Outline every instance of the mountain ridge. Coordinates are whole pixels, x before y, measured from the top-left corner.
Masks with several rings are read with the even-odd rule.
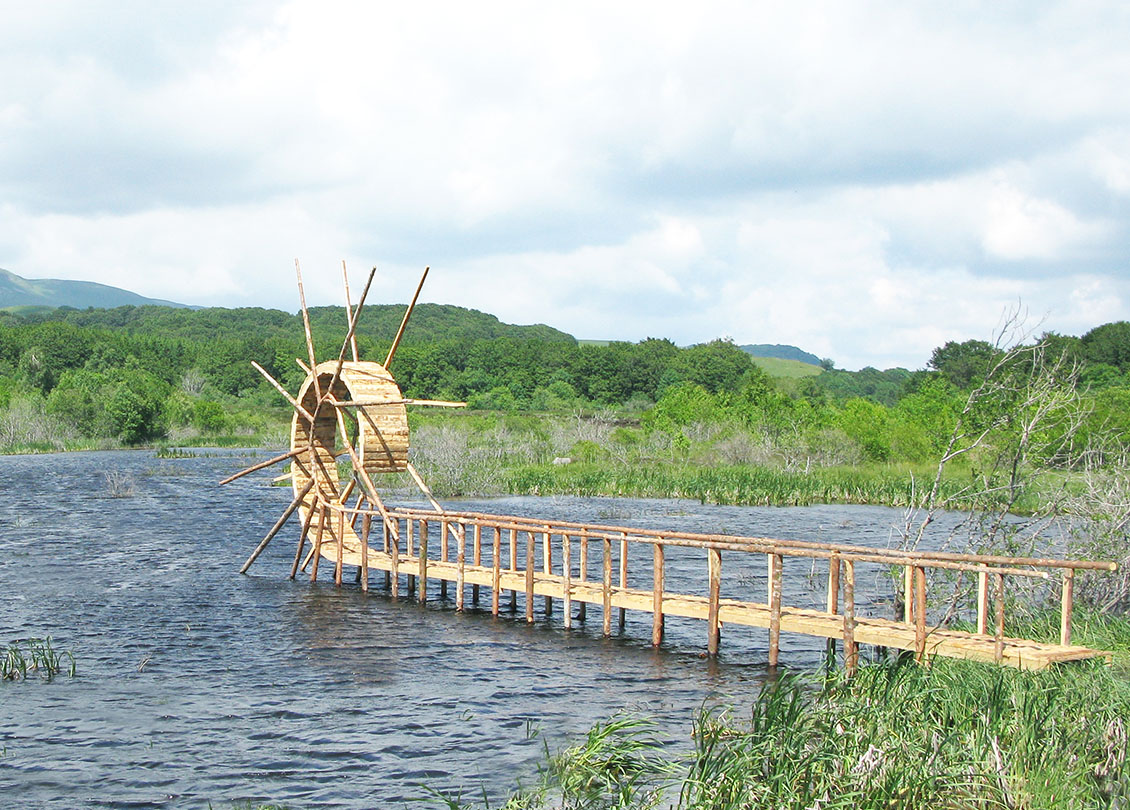
[[[0,267],[0,310],[15,307],[71,307],[77,309],[151,305],[179,308],[193,308],[188,305],[161,299],[148,298],[124,289],[94,282],[59,279],[26,279]]]

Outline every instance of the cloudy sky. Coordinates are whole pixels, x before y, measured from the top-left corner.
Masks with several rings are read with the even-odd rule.
[[[586,338],[668,337],[683,345],[727,335],[737,342],[792,343],[846,367],[923,367],[932,348],[949,339],[990,338],[1005,309],[1020,303],[1041,328],[1074,334],[1130,314],[1130,6],[1119,2],[644,3],[26,2],[0,2],[0,266],[20,275],[98,281],[189,304],[297,308],[293,261],[300,258],[311,303],[338,303],[343,258],[358,286],[370,266],[379,268],[370,301],[405,302],[425,264],[433,267],[423,299],[481,309],[515,323],[544,322]]]

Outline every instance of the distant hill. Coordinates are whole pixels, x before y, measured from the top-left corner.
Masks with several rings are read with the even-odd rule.
[[[92,282],[54,279],[26,279],[0,268],[0,309],[32,307],[72,307],[77,309],[96,308],[111,308],[128,305],[136,306],[155,305],[184,308],[188,305],[145,297],[129,291],[111,286]]]
[[[776,357],[765,357],[754,355],[754,362],[764,371],[772,377],[779,378],[799,378],[816,376],[822,374],[823,370],[820,366],[801,361]]]
[[[747,344],[738,347],[755,357],[772,358],[778,358],[788,360],[794,360],[811,365],[820,366],[820,358],[815,355],[790,345],[770,344]]]

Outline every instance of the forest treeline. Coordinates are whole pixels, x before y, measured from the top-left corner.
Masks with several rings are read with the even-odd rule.
[[[484,313],[446,305],[420,304],[395,358],[394,373],[408,397],[467,400],[472,408],[499,411],[573,412],[586,409],[619,410],[644,434],[665,434],[676,448],[691,446],[705,431],[731,441],[733,457],[804,457],[806,464],[931,459],[942,450],[965,396],[1003,350],[981,340],[953,341],[935,349],[925,370],[832,370],[800,379],[771,379],[748,354],[726,339],[683,348],[668,340],[651,338],[637,343],[579,344],[572,336],[547,326],[512,326]],[[145,306],[0,315],[0,446],[57,446],[66,440],[104,440],[132,444],[199,434],[259,433],[282,420],[281,399],[249,363],[256,361],[293,391],[305,375],[294,358],[307,358],[300,316],[269,309],[185,309]],[[1118,322],[1097,327],[1081,337],[1044,334],[1041,345],[1069,360],[1073,383],[1088,400],[1088,422],[1130,443],[1130,323]],[[356,332],[362,357],[383,360],[403,315],[403,306],[367,306]],[[336,356],[345,334],[343,309],[323,306],[309,310],[319,360]]]

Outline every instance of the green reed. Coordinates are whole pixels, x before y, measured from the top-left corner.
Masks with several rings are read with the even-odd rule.
[[[641,720],[597,725],[584,741],[547,760],[539,786],[513,795],[506,808],[647,808],[662,803],[682,810],[884,808],[939,810],[950,808],[1124,808],[1130,800],[1127,725],[1130,720],[1130,680],[1096,661],[1030,673],[967,661],[940,659],[925,668],[903,657],[862,665],[853,679],[840,672],[818,676],[785,675],[762,686],[747,714],[714,709],[698,712],[693,723],[694,750],[687,756],[664,755],[654,741],[654,728]]]
[[[512,468],[505,471],[505,488],[513,494],[569,494],[585,496],[652,497],[686,498],[708,503],[735,505],[808,505],[818,503],[874,504],[906,506],[914,503],[916,496],[915,480],[910,472],[897,468],[863,467],[815,468],[807,472],[750,466],[697,467],[668,464],[622,466],[579,463],[559,466],[535,465]]]
[[[0,651],[0,680],[24,680],[33,675],[37,675],[49,681],[66,668],[69,677],[74,677],[76,672],[76,662],[71,652],[55,650],[50,637],[40,638],[31,638],[10,643]]]

